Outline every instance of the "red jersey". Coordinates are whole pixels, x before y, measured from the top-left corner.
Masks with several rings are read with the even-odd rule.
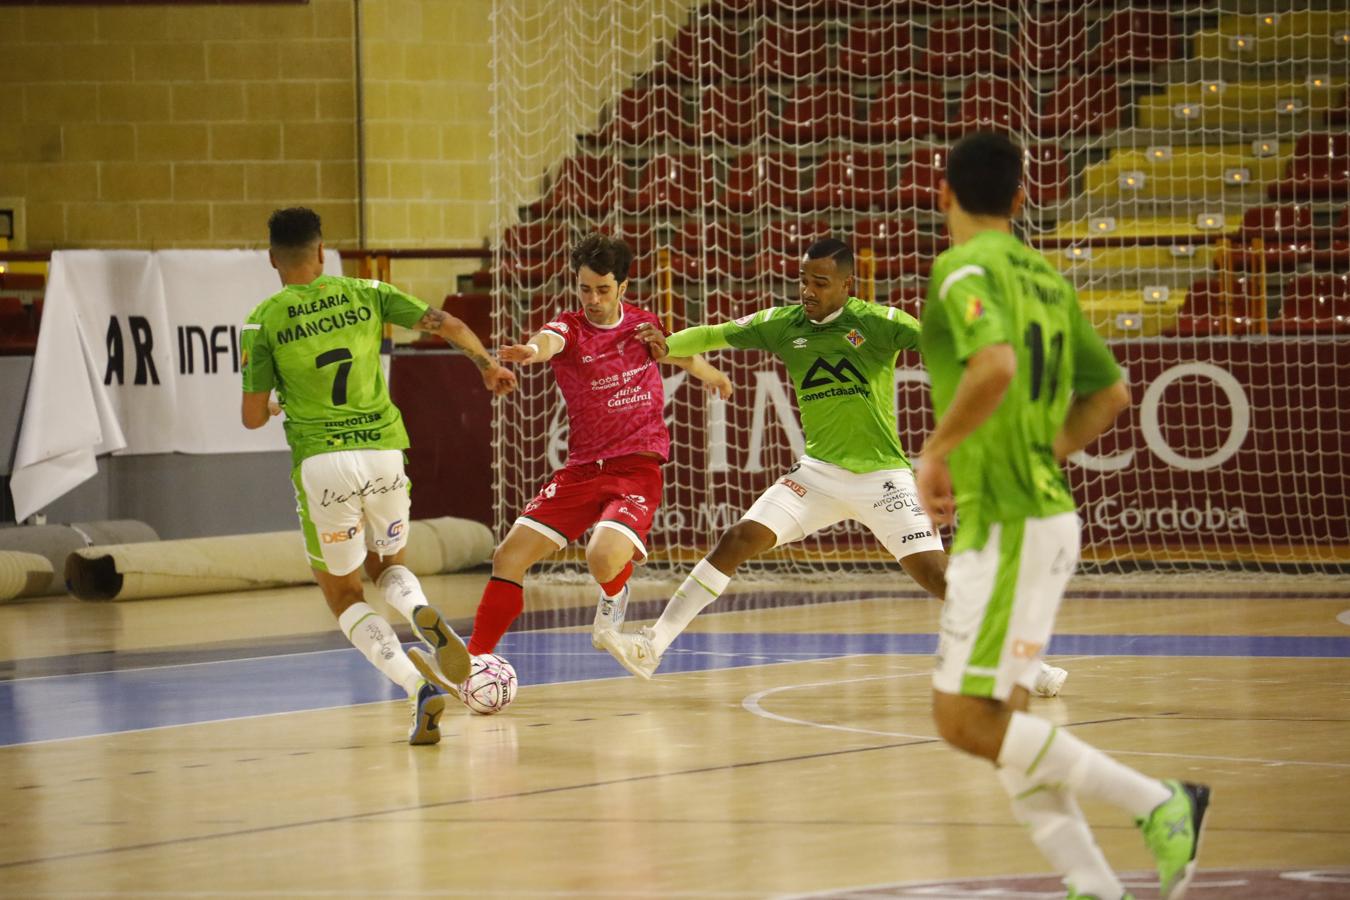
[[[621,303],[619,323],[608,327],[594,325],[581,310],[566,312],[540,329],[561,338],[565,345],[549,361],[567,407],[569,426],[567,465],[580,465],[634,453],[647,452],[657,454],[663,461],[669,457],[669,433],[664,422],[664,391],[658,365],[652,360],[646,345],[635,338],[636,327],[645,322],[661,327],[655,314]]]

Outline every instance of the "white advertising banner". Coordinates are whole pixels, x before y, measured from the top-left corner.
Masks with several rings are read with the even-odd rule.
[[[97,473],[95,456],[105,453],[219,453],[284,450],[286,446],[279,422],[253,432],[240,425],[239,330],[252,308],[282,287],[265,251],[176,250],[172,251],[57,251],[52,256],[42,323],[11,478],[16,517],[20,522]],[[325,272],[341,274],[339,254],[326,251]]]

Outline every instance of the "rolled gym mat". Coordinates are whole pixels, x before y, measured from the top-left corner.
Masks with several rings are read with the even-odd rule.
[[[148,524],[135,520],[105,520],[85,523],[19,526],[0,529],[0,551],[12,551],[39,555],[47,559],[52,573],[63,573],[67,557],[74,551],[96,545],[123,544],[157,541],[159,536]],[[65,585],[60,577],[50,577],[47,583],[34,594],[25,592],[25,596],[65,593]]]
[[[17,551],[0,551],[0,601],[24,597],[37,596],[50,592],[54,574],[51,562],[45,557],[37,554]]]
[[[116,601],[269,588],[309,582],[312,577],[300,532],[289,531],[77,549],[65,560],[64,573],[73,593],[82,600]],[[488,560],[493,549],[490,530],[473,521],[446,518],[412,522],[405,562],[416,575],[427,575],[460,569]]]

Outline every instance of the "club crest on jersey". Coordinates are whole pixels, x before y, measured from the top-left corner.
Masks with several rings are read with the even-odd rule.
[[[855,349],[866,341],[863,335],[855,329],[852,329],[844,336],[846,341],[850,343]]]
[[[967,323],[971,323],[984,316],[984,308],[982,300],[977,297],[971,297],[968,302],[965,314],[965,319]]]

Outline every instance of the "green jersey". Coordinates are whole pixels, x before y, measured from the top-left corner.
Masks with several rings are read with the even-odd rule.
[[[895,361],[900,350],[917,347],[919,323],[900,309],[852,298],[826,322],[811,322],[800,305],[770,308],[724,324],[686,329],[668,338],[669,356],[683,357],[726,347],[767,350],[786,364],[796,396],[808,456],[859,473],[909,466],[898,437],[895,403]]]
[[[400,412],[391,400],[381,366],[380,351],[385,321],[411,328],[429,309],[425,303],[383,282],[323,275],[306,285],[289,285],[256,307],[248,318],[241,335],[243,389],[246,393],[275,389],[285,412],[284,428],[296,466],[305,458],[325,452],[353,449],[404,449],[410,445]]]
[[[941,254],[933,266],[922,321],[921,352],[930,377],[934,410],[939,420],[950,406],[967,359],[983,347],[1008,343],[1016,353],[1016,373],[998,410],[952,452],[949,461],[959,519],[953,552],[983,546],[992,523],[1044,517],[1074,510],[1075,506],[1066,478],[1053,453],[1053,443],[1066,418],[1073,394],[1089,394],[1112,385],[1122,377],[1115,359],[1081,312],[1074,288],[1038,253],[1007,233],[989,231]]]

